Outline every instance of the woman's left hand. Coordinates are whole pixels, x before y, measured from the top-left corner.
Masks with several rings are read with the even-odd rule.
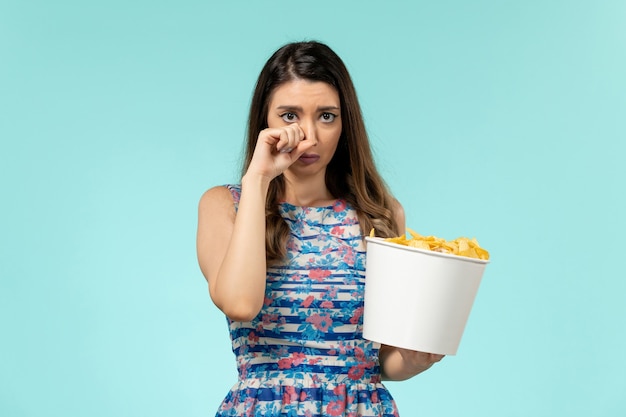
[[[416,351],[400,348],[395,348],[398,350],[404,361],[406,366],[409,368],[417,370],[425,370],[429,368],[434,364],[442,360],[445,355],[424,352]]]
[[[404,380],[412,377],[428,369],[434,364],[442,360],[445,355],[416,351],[392,346],[382,345],[379,352],[379,356],[383,378],[389,380]]]

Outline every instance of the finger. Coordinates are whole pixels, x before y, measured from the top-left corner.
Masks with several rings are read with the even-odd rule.
[[[294,130],[294,134],[296,142],[296,143],[304,140],[305,139],[305,135],[304,131],[299,124],[295,123],[289,126]]]
[[[280,152],[283,149],[288,145],[288,138],[287,134],[284,129],[280,129],[280,130],[277,135],[277,141],[275,145],[276,150]]]
[[[293,150],[304,135],[304,133],[300,127],[295,123],[292,124],[284,128],[284,134],[281,134],[281,139],[277,145],[277,150],[284,153],[288,153],[293,151]]]
[[[277,145],[280,139],[280,136],[282,132],[282,129],[276,128],[266,128],[259,133],[257,144],[262,143],[260,144],[265,144],[273,147]]]
[[[289,126],[290,136],[289,134],[290,140],[290,147],[295,147],[305,138],[305,134],[303,130],[297,123],[294,123]]]
[[[292,153],[293,157],[296,159],[300,157],[303,154],[316,145],[316,142],[310,140],[302,139],[296,146]]]
[[[296,144],[296,132],[293,126],[290,125],[285,127],[281,136],[281,142],[284,140],[284,143],[281,143],[282,146],[278,149],[282,152],[291,152]]]

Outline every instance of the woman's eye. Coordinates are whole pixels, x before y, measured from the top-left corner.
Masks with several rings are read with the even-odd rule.
[[[295,113],[289,112],[288,112],[281,115],[281,118],[286,122],[292,123],[296,121],[297,117]]]
[[[326,113],[322,113],[321,117],[324,122],[333,122],[335,118],[337,116],[331,113],[325,112]]]

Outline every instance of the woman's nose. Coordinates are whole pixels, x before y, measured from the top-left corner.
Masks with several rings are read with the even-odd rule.
[[[305,139],[313,141],[316,146],[318,140],[317,135],[317,128],[314,122],[310,121],[301,124],[301,127],[305,134]]]

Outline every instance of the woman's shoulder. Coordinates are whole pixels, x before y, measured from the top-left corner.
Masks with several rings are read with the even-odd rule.
[[[401,203],[395,197],[391,197],[391,208],[393,216],[398,228],[398,233],[400,234],[404,233],[404,230],[406,226],[406,217],[404,209]]]
[[[239,202],[240,192],[240,185],[226,184],[224,185],[214,186],[203,193],[200,200],[200,208],[206,208],[210,207],[212,208],[227,207],[232,209],[233,203],[237,204]]]
[[[404,208],[400,201],[395,198],[396,197],[391,197],[391,209],[396,216],[401,215],[399,216],[404,216]]]

